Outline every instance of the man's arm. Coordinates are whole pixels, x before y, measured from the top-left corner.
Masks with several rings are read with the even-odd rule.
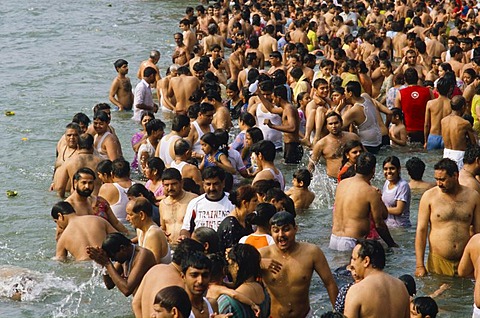
[[[426,246],[427,235],[430,217],[430,195],[434,189],[431,189],[425,193],[420,200],[415,241],[416,266],[415,275],[420,277],[426,275],[427,273],[424,263],[424,258]]]
[[[429,134],[431,127],[431,120],[430,107],[430,102],[431,101],[427,102],[427,105],[425,113],[424,132],[424,149],[428,148],[427,147],[427,142]]]
[[[389,247],[398,247],[398,246],[393,239],[390,234],[389,230],[384,221],[384,215],[388,212],[385,205],[381,199],[380,194],[376,192],[376,191],[372,189],[372,195],[373,197],[370,203],[370,207],[373,220],[375,224],[375,228],[380,236],[385,242]]]
[[[56,250],[56,259],[59,261],[66,261],[68,253],[67,249],[65,247],[65,242],[64,244],[65,239],[61,236],[57,243]]]
[[[120,108],[118,109],[123,109],[123,106],[115,97],[120,85],[119,81],[116,77],[112,82],[109,94],[109,101],[113,104]]]
[[[480,196],[475,190],[471,192],[473,193],[473,194],[471,198],[470,198],[472,201],[475,200],[475,208],[473,212],[473,218],[472,222],[473,228],[475,234],[480,233]]]
[[[323,152],[324,144],[324,143],[321,138],[321,140],[319,141],[314,145],[311,157],[309,159],[308,168],[310,172],[313,172],[315,169],[315,165],[319,160]]]
[[[343,123],[342,129],[347,129],[352,123],[356,123],[357,119],[357,115],[359,108],[358,106],[354,105],[342,115]]]
[[[65,194],[68,181],[68,169],[66,168],[66,164],[64,163],[63,165],[58,168],[56,172],[57,176],[54,180],[53,190],[57,191],[58,196],[61,198],[65,198]]]
[[[360,317],[359,314],[361,309],[361,305],[363,301],[362,297],[357,294],[361,291],[357,291],[358,286],[352,285],[346,294],[345,303],[344,313],[345,317],[352,318],[356,318]]]
[[[281,125],[275,125],[269,120],[267,120],[267,126],[273,129],[286,133],[294,133],[296,130],[296,123],[294,118],[295,114],[290,110],[285,109],[284,111],[289,113],[284,116],[287,120],[285,124],[282,123],[284,123],[283,119]]]
[[[331,302],[333,307],[334,307],[336,299],[338,292],[338,288],[336,283],[334,279],[327,261],[323,252],[319,248],[315,246],[315,248],[313,256],[314,268],[317,273],[320,277],[324,284],[326,288]]]
[[[114,160],[119,158],[121,152],[119,147],[120,147],[116,140],[113,136],[109,135],[106,139],[104,143],[106,150],[108,156],[111,161],[115,161]]]
[[[398,92],[394,102],[394,107],[401,109],[402,109],[401,102],[401,96],[400,92]]]
[[[475,240],[475,236],[473,236],[465,247],[464,252],[458,266],[458,275],[462,277],[473,277],[474,275],[474,265],[472,261],[471,249],[473,248],[473,244],[471,243]]]

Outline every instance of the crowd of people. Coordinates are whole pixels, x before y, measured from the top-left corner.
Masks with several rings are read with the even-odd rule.
[[[116,287],[126,296],[133,295],[132,308],[136,317],[314,317],[308,294],[314,271],[320,276],[334,310],[321,317],[436,317],[438,309],[433,296],[417,298],[412,276],[396,278],[382,271],[386,265],[385,248],[399,247],[389,229],[411,227],[411,195],[421,195],[415,236],[416,276],[437,275],[476,277],[479,268],[480,196],[480,123],[480,21],[477,3],[459,0],[335,1],[296,0],[287,2],[271,0],[221,1],[187,8],[174,36],[175,47],[164,77],[159,66],[160,52],[154,49],[137,70],[138,85],[132,86],[127,60],[119,59],[113,63],[118,76],[112,81],[108,103],[98,103],[93,109],[93,123],[85,113],[75,114],[58,143],[52,187],[64,201],[56,203],[51,214],[56,223],[57,259],[93,260],[103,268],[103,278],[107,289]],[[321,247],[297,240],[296,212],[308,209],[316,197],[308,187],[319,165],[325,165],[326,176],[337,184],[329,245],[322,248],[352,253],[348,268],[353,282],[339,289]],[[128,162],[111,121],[111,110],[133,111],[133,121],[143,128],[130,139],[134,157]],[[444,149],[433,168],[436,184],[422,180],[426,165],[419,157],[423,152]],[[410,180],[402,179],[400,158],[392,154],[403,146],[417,153],[405,163]],[[372,186],[379,151],[387,155],[381,166],[386,181],[382,189]],[[290,185],[281,171],[277,154],[282,152],[284,164],[298,165]],[[473,317],[480,317],[480,285],[475,284]],[[171,128],[158,118],[162,112],[171,114]],[[132,181],[131,170],[137,170],[143,181]]]

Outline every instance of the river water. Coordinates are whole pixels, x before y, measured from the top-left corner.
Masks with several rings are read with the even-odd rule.
[[[129,300],[116,290],[108,291],[104,287],[97,267],[91,263],[59,263],[52,259],[55,253],[55,225],[50,216],[51,206],[59,199],[47,190],[51,181],[56,143],[62,134],[64,127],[75,113],[81,111],[92,117],[92,106],[100,102],[107,102],[110,84],[116,74],[112,63],[120,57],[129,61],[133,86],[137,83],[136,72],[141,61],[147,59],[150,49],[159,49],[162,54],[159,64],[163,75],[169,63],[174,44],[172,39],[186,6],[197,5],[186,1],[114,1],[94,0],[58,2],[17,0],[0,3],[0,62],[2,73],[0,80],[0,150],[0,214],[2,218],[0,229],[0,317],[132,317]],[[327,249],[331,226],[331,208],[333,201],[334,186],[318,172],[311,187],[317,195],[313,208],[300,214],[297,220],[300,227],[297,239],[317,244],[323,249],[332,269],[348,263],[350,255],[332,252]],[[473,301],[473,283],[469,280],[431,277],[417,280],[418,295],[430,294],[443,283],[451,283],[451,288],[437,299],[443,317],[466,317],[470,315]],[[405,230],[393,230],[392,234],[401,247],[388,251],[386,271],[396,276],[413,272],[415,268],[414,247],[415,227]],[[130,137],[138,128],[130,119],[130,113],[114,113],[112,122],[118,134],[127,160],[131,160]],[[312,306],[317,316],[330,309],[328,297],[319,279],[314,277],[311,290]],[[8,299],[10,287],[27,276],[25,296],[21,302]],[[432,166],[442,155],[441,153],[418,154],[429,166],[425,178],[432,180]],[[402,165],[412,154],[411,148],[393,151],[402,159]],[[412,221],[415,226],[419,194],[412,199]],[[280,165],[288,181],[297,167]],[[374,184],[380,187],[383,183],[382,172],[378,169]],[[17,190],[19,196],[7,198],[6,190]],[[15,116],[3,116],[6,110],[15,112]],[[379,163],[389,153],[385,151],[379,155]],[[340,286],[346,282],[345,278],[337,277]],[[168,123],[166,114],[163,118]]]

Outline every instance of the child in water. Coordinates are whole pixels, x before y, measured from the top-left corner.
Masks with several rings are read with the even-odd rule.
[[[308,188],[312,179],[312,174],[306,169],[299,169],[294,173],[293,178],[293,187],[286,191],[286,194],[294,201],[295,209],[307,209],[311,204],[315,198],[315,194],[311,191]]]
[[[391,124],[389,128],[389,136],[392,145],[406,146],[407,142],[407,135],[406,128],[403,121],[403,113],[401,109],[397,108],[392,108],[392,115]]]

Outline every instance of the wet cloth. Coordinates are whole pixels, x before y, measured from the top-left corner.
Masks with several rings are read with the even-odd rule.
[[[431,134],[428,136],[427,145],[427,150],[442,149],[444,148],[444,143],[443,139],[441,135],[435,135]]]
[[[453,261],[445,259],[442,257],[431,252],[430,252],[428,256],[427,263],[427,268],[428,272],[443,275],[454,277],[452,276],[458,276],[458,269],[459,261]]]
[[[480,310],[474,303],[473,308],[474,308],[473,311],[472,318],[480,318]]]
[[[353,250],[357,243],[357,240],[354,238],[346,237],[342,237],[331,234],[329,246],[330,249],[340,251],[349,251]]]
[[[457,150],[453,150],[446,148],[444,150],[443,158],[448,158],[456,162],[457,165],[459,170],[462,169],[463,165],[463,160],[465,152],[466,151]]]

